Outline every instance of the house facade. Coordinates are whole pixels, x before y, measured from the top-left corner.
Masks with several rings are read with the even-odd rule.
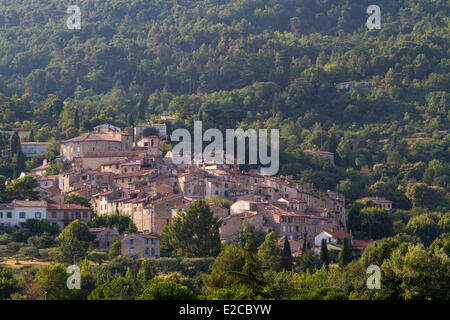
[[[151,234],[130,234],[123,237],[121,241],[121,255],[134,258],[140,258],[155,259],[160,257],[160,240],[158,236]]]
[[[96,126],[93,132],[89,132],[77,137],[65,141],[61,143],[61,153],[64,160],[72,161],[77,157],[83,157],[86,153],[91,152],[131,151],[133,147],[134,138],[132,134],[123,133],[119,128],[108,125]]]

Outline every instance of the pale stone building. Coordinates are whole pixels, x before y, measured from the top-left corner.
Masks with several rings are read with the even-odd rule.
[[[160,257],[160,241],[159,237],[153,234],[131,234],[124,236],[121,242],[121,255],[130,257],[135,258],[140,258],[155,259]]]
[[[89,132],[80,136],[64,141],[61,145],[61,153],[64,159],[70,161],[77,157],[82,157],[89,152],[100,152],[121,151],[132,150],[134,138],[132,134],[123,133],[119,128],[107,124],[95,127],[93,132]]]

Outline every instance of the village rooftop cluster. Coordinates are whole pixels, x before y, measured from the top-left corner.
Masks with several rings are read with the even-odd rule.
[[[50,199],[55,203],[50,204],[45,201],[17,201],[0,205],[0,225],[23,225],[27,219],[47,219],[62,229],[76,219],[88,223],[93,216],[117,213],[128,215],[137,227],[139,233],[125,235],[122,240],[122,256],[153,259],[160,257],[160,235],[173,218],[182,212],[197,199],[209,200],[211,209],[222,221],[220,232],[222,243],[232,242],[236,237],[244,221],[266,232],[275,231],[281,238],[288,237],[293,255],[298,255],[305,240],[314,245],[318,252],[322,239],[326,239],[330,249],[341,250],[343,237],[349,239],[352,246],[357,249],[363,249],[371,243],[354,239],[350,230],[346,230],[345,199],[343,195],[330,190],[324,191],[314,189],[311,184],[300,184],[294,181],[292,176],[277,176],[263,175],[259,170],[241,171],[238,164],[198,162],[174,164],[170,151],[163,155],[163,142],[167,137],[167,126],[163,124],[144,124],[136,126],[133,134],[122,132],[120,128],[107,124],[103,124],[80,136],[62,142],[60,161],[71,163],[71,168],[52,176],[43,176],[50,164],[46,163],[28,172],[23,172],[20,176],[32,175],[39,181],[39,187],[35,189],[46,199]],[[97,235],[96,243],[99,248],[109,249],[119,235],[116,230],[105,228],[90,228]],[[88,197],[93,209],[72,204],[63,204],[64,197],[73,193]],[[392,202],[381,198],[371,198],[376,205],[388,211],[392,211]],[[33,150],[31,142],[22,146],[29,154],[46,152],[38,142]],[[309,154],[316,154],[333,163],[334,157],[332,153],[315,150],[304,150]],[[156,127],[159,135],[142,136],[144,129],[151,126]],[[228,208],[210,199],[230,199],[233,204]]]

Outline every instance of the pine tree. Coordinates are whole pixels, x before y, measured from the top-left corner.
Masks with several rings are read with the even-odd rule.
[[[351,260],[351,250],[349,246],[349,242],[348,238],[344,238],[343,241],[342,251],[341,251],[339,264],[341,268],[342,267],[346,266]]]
[[[252,300],[256,299],[264,294],[264,286],[267,284],[262,275],[264,270],[258,258],[255,242],[255,235],[252,233],[248,233],[247,241],[244,249],[245,251],[245,263],[241,271],[229,271],[230,274],[234,274],[239,280],[238,282],[246,287],[245,296],[239,297],[239,299],[248,299]]]
[[[328,252],[327,243],[326,239],[322,239],[321,244],[320,258],[324,265],[325,264],[328,269],[329,262],[329,256]]]
[[[149,282],[155,275],[152,269],[152,266],[150,261],[145,257],[144,258],[143,262],[142,260],[141,268],[138,273],[137,276],[138,286],[140,286],[144,290],[147,286]]]
[[[74,121],[74,126],[76,129],[80,129],[80,122],[78,110],[75,110]]]
[[[288,240],[287,236],[285,236],[284,243],[283,251],[282,266],[284,270],[291,271],[292,269],[292,265],[293,259],[289,241]]]

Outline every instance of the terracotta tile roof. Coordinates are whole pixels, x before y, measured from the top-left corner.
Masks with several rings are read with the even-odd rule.
[[[159,240],[159,237],[155,234],[144,234],[136,233],[134,234],[129,234],[123,237],[125,238],[121,239],[124,240],[129,237],[132,236],[137,236],[146,239],[150,239]]]
[[[45,164],[47,165],[42,165],[35,168],[31,169],[31,171],[36,171],[45,170],[50,167],[50,164]]]
[[[111,231],[112,229],[105,227],[98,227],[96,228],[89,228],[89,231],[92,233],[96,233],[106,230],[110,229]]]
[[[90,208],[82,206],[75,204],[48,204],[46,209],[53,210],[91,210]]]
[[[21,142],[21,145],[46,145],[49,143],[47,142]]]
[[[115,137],[111,135],[107,134],[99,133],[89,132],[79,136],[62,142],[63,144],[68,143],[77,142],[98,141],[106,141],[117,142],[121,142],[121,139]]]
[[[376,203],[389,203],[393,202],[382,197],[366,197],[361,199],[362,200],[370,200]]]
[[[335,238],[339,239],[343,239],[345,237],[350,240],[351,239],[351,235],[348,233],[344,231],[337,231],[323,230],[333,236]]]
[[[353,240],[352,242],[352,246],[361,248],[365,248],[371,245],[373,243],[371,242],[367,242],[363,240]]]
[[[43,201],[36,201],[18,200],[13,200],[12,203],[12,205],[16,206],[25,207],[45,207],[48,205],[47,202]]]
[[[158,172],[158,170],[156,169],[151,169],[147,170],[144,170],[132,172],[124,173],[113,176],[113,179],[117,179],[130,177],[134,177],[143,176],[153,173]]]
[[[93,158],[112,157],[126,157],[124,158],[131,157],[136,157],[145,152],[142,151],[110,151],[106,152],[88,152],[82,157],[85,158]]]

